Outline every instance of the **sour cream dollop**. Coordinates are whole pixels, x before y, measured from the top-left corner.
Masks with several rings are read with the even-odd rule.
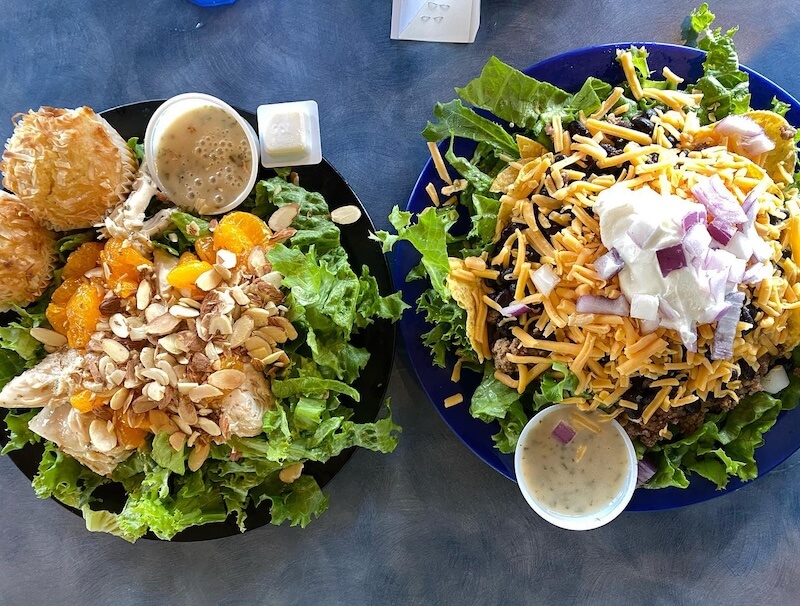
[[[616,185],[600,193],[593,208],[600,221],[601,240],[608,250],[615,249],[624,262],[619,278],[622,292],[631,304],[631,316],[656,323],[660,326],[677,331],[689,349],[696,343],[696,325],[714,322],[720,313],[726,309],[725,295],[737,290],[737,284],[726,280],[721,284],[714,284],[715,274],[687,258],[687,265],[663,275],[657,252],[682,243],[683,233],[683,218],[694,212],[706,213],[703,205],[672,195],[662,195],[649,188],[631,190],[624,186]]]

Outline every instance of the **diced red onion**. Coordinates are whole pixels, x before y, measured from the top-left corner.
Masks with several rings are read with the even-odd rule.
[[[576,312],[581,313],[606,314],[610,315],[625,316],[629,316],[629,305],[627,299],[622,295],[615,299],[610,299],[605,297],[590,295],[582,295],[577,299],[576,306]]]
[[[549,296],[552,291],[560,280],[549,264],[544,264],[531,275],[531,278],[539,292],[545,296]]]
[[[755,219],[758,209],[758,197],[756,194],[756,190],[752,190],[748,195],[742,203],[742,209],[747,217],[749,222],[752,223]]]
[[[763,129],[760,125],[750,118],[740,115],[730,114],[715,124],[715,131],[723,136],[752,137],[765,133]]]
[[[659,328],[660,324],[658,320],[639,320],[639,326],[641,334],[648,334],[653,332]]]
[[[718,175],[714,175],[709,178],[699,182],[694,185],[692,192],[696,199],[705,206],[707,210],[715,219],[725,223],[738,224],[745,222],[747,218],[741,206],[726,187]]]
[[[727,284],[730,270],[724,269],[722,270],[707,270],[706,274],[710,297],[715,302],[723,302],[725,295],[728,288]]]
[[[520,303],[513,303],[503,308],[499,312],[505,317],[518,317],[532,310],[527,305]]]
[[[771,151],[775,149],[775,142],[763,132],[762,133],[753,137],[745,138],[740,141],[740,145],[743,151],[751,155],[759,155],[763,153]]]
[[[597,259],[594,264],[595,270],[600,278],[604,280],[608,280],[619,272],[625,266],[624,262],[616,249],[612,248],[608,252]]]
[[[703,269],[715,271],[722,271],[727,273],[731,264],[736,257],[728,251],[721,249],[710,249],[707,252],[702,265]]]
[[[744,293],[737,292],[726,295],[726,302],[728,302],[729,306],[718,320],[711,349],[711,360],[722,360],[731,358],[733,355],[733,345],[744,299]]]
[[[724,246],[728,243],[736,231],[736,225],[715,218],[707,227],[708,231],[712,238]]]
[[[760,237],[754,225],[750,225],[744,233],[748,238],[753,249],[753,257],[760,262],[770,259],[772,255],[772,247]]]
[[[774,269],[771,264],[757,263],[746,270],[741,282],[745,284],[757,284],[773,275]]]
[[[630,305],[630,316],[645,321],[658,321],[659,299],[656,295],[637,293],[632,295]]]
[[[676,320],[679,316],[678,312],[662,297],[659,297],[659,311],[662,316],[668,320]]]
[[[656,251],[656,254],[661,272],[662,276],[665,277],[673,271],[681,269],[687,265],[686,256],[681,243]]]
[[[749,237],[742,232],[736,232],[725,247],[725,250],[736,256],[738,258],[745,261],[749,260],[753,254],[753,246]]]
[[[682,224],[684,232],[688,232],[693,226],[698,224],[705,225],[707,221],[707,211],[703,207],[699,207],[692,210],[683,217]]]
[[[656,226],[645,221],[634,221],[627,230],[627,234],[631,239],[640,249],[645,247],[647,242],[656,230]]]
[[[693,258],[703,257],[710,246],[712,239],[705,225],[696,224],[692,226],[684,235],[682,239],[682,243],[686,252]]]
[[[779,365],[769,371],[761,380],[761,388],[766,392],[774,395],[781,391],[790,385],[790,381],[786,370],[783,366]]]
[[[576,434],[576,431],[570,426],[562,421],[561,421],[553,428],[552,435],[556,440],[565,445],[572,441]]]
[[[729,266],[728,281],[738,285],[738,284],[742,282],[746,269],[746,261],[738,258],[734,258]]]
[[[647,483],[655,474],[657,470],[653,464],[647,458],[643,458],[637,462],[637,486],[641,486]]]

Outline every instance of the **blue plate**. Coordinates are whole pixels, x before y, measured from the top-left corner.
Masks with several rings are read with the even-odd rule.
[[[515,481],[513,455],[503,455],[495,449],[491,436],[499,430],[497,424],[485,424],[469,415],[469,397],[479,382],[478,375],[465,371],[459,384],[455,386],[450,379],[454,359],[450,358],[447,370],[432,366],[430,351],[421,343],[421,335],[431,329],[420,315],[408,311],[401,322],[401,330],[412,364],[426,393],[444,420],[469,449],[495,470]],[[630,43],[589,47],[568,52],[538,63],[524,70],[527,75],[551,83],[571,92],[577,91],[587,77],[593,76],[610,83],[624,82],[624,75],[615,60],[615,49],[630,47]],[[688,489],[637,490],[627,509],[635,511],[658,510],[679,507],[707,500],[733,491],[744,485],[738,479],[732,479],[725,490],[716,490],[716,486],[693,473]],[[780,415],[775,425],[766,435],[765,444],[756,451],[756,459],[761,475],[773,469],[800,448],[800,407]],[[666,66],[688,81],[696,81],[702,74],[703,52],[693,48],[661,43],[634,43],[646,47],[649,53],[649,65],[657,71]],[[755,108],[769,108],[774,96],[792,106],[787,118],[791,124],[800,124],[800,103],[771,81],[747,68],[742,68],[750,75],[751,105]],[[413,305],[427,285],[419,281],[407,283],[404,276],[419,263],[419,255],[407,242],[400,242],[394,254],[392,268],[395,284],[402,286],[404,300]],[[430,182],[442,186],[432,162],[427,161],[408,202],[407,210],[418,213],[431,204],[424,187]],[[465,403],[448,409],[443,408],[443,400],[457,392],[464,393]],[[475,146],[472,141],[456,141],[456,154],[469,157]]]

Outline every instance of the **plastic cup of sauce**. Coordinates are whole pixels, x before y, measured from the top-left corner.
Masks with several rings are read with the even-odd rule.
[[[145,163],[157,186],[177,205],[207,215],[223,214],[240,205],[253,189],[259,170],[259,139],[253,127],[229,105],[215,97],[200,93],[186,93],[168,99],[155,112],[148,123],[144,140]]]
[[[601,420],[598,414],[581,412],[573,405],[561,404],[543,409],[530,420],[521,433],[515,453],[515,472],[520,490],[531,508],[545,520],[559,527],[572,530],[588,530],[600,527],[617,517],[629,503],[636,488],[638,474],[636,453],[632,442],[620,424],[614,420]]]

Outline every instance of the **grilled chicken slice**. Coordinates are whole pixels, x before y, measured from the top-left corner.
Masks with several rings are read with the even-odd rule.
[[[81,413],[71,406],[67,400],[57,405],[45,407],[29,423],[29,428],[45,439],[55,443],[61,451],[71,456],[94,472],[104,476],[110,475],[119,463],[127,459],[133,452],[117,444],[115,435],[106,431],[102,434],[102,441],[98,437],[98,428],[106,426],[106,422],[92,413]],[[98,443],[94,444],[93,437]]]
[[[84,357],[76,351],[71,349],[66,349],[50,354],[35,367],[24,372],[7,383],[0,392],[0,407],[11,408],[36,408],[68,402],[69,397],[74,391],[81,379],[81,374],[84,368]]]
[[[274,400],[267,381],[263,374],[255,369],[252,365],[246,364],[243,369],[246,376],[244,383],[238,388],[233,390],[220,401],[219,409],[220,423],[227,423],[232,435],[243,437],[254,437],[263,431],[262,420],[266,411],[274,408]]]

